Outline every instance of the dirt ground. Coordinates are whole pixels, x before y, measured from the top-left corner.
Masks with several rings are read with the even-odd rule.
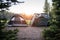
[[[42,35],[43,35],[42,31],[47,27],[9,27],[6,29],[12,30],[17,28],[19,31],[17,34],[18,39],[16,40],[44,40]]]

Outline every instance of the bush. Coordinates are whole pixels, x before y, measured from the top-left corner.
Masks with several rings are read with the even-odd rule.
[[[17,40],[17,36],[16,38],[18,30],[16,29],[14,30],[8,30],[2,31],[4,30],[0,31],[0,40]]]
[[[5,25],[7,21],[7,19],[5,18],[0,18],[0,40],[17,40],[17,36],[16,38],[18,30],[17,29],[13,30],[5,30]]]
[[[44,29],[43,34],[44,39],[47,40],[60,40],[60,29],[59,29],[56,27],[50,26],[52,27],[47,28],[49,29]]]

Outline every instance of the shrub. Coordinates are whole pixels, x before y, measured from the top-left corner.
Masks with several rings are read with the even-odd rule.
[[[0,40],[17,40],[17,36],[16,38],[18,30],[17,29],[13,30],[5,30],[6,25],[5,24],[7,23],[7,19],[3,17],[4,18],[0,17]]]
[[[60,40],[60,29],[59,29],[56,27],[50,26],[52,27],[47,28],[49,29],[44,29],[43,34],[44,39],[47,40]]]

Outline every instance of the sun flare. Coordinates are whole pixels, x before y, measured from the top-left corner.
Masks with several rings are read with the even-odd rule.
[[[28,16],[33,14],[32,13],[27,11],[24,13]]]
[[[17,14],[23,13],[27,15],[32,15],[33,13],[31,9],[26,9],[28,8],[21,9],[16,6],[12,7],[11,7],[9,11],[14,13]]]

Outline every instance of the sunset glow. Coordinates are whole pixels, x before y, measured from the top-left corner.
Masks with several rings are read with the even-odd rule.
[[[20,1],[24,1],[24,3],[19,3],[21,4],[14,5],[9,8],[10,10],[8,11],[19,14],[21,13],[25,13],[26,15],[30,15],[36,13],[43,13],[44,9],[43,11],[44,7],[44,4],[45,0],[40,1],[42,0],[18,0]],[[51,0],[48,0],[49,3],[51,3]]]
[[[23,18],[27,20],[31,20],[33,16],[32,14],[30,15],[28,14],[27,16],[25,13],[21,13],[23,14],[20,14]]]

